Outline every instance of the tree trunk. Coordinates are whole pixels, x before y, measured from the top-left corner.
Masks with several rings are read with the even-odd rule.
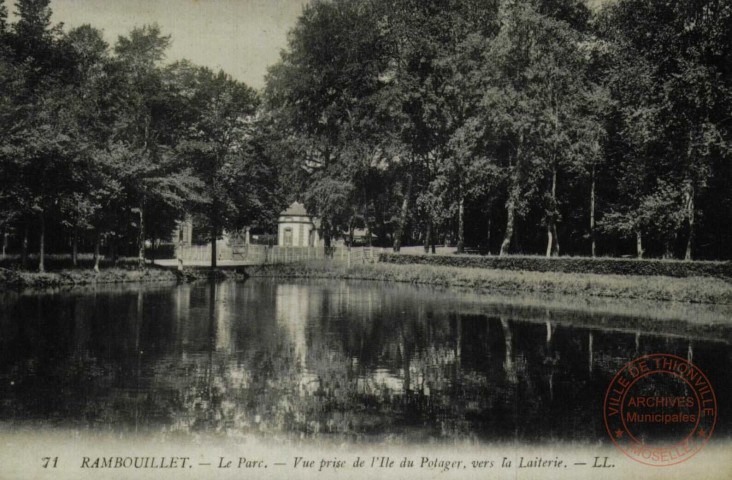
[[[24,224],[23,238],[22,242],[21,259],[21,265],[22,269],[27,270],[28,263],[28,259],[29,227],[27,220]]]
[[[552,169],[552,180],[550,196],[550,204],[548,209],[546,221],[547,225],[547,240],[546,257],[549,257],[553,255],[558,255],[559,251],[557,230],[556,229],[557,204],[556,199],[557,171],[555,165]]]
[[[3,237],[2,258],[5,259],[7,251],[8,243],[8,239],[9,235],[6,229],[4,229],[3,236]]]
[[[110,238],[110,255],[113,266],[117,264],[118,256],[118,245],[117,238],[115,234],[113,234]]]
[[[424,250],[425,254],[429,253],[429,249],[432,235],[432,222],[428,220],[427,224],[424,242]]]
[[[78,228],[75,226],[73,230],[72,243],[72,265],[77,268],[78,262]]]
[[[663,259],[671,259],[675,257],[673,252],[677,237],[677,232],[670,232],[666,235],[664,235],[663,246],[664,244],[664,248]]]
[[[45,212],[41,211],[40,216],[40,226],[39,249],[39,265],[38,269],[40,273],[45,271]]]
[[[138,265],[141,269],[145,267],[145,239],[146,237],[144,219],[144,211],[143,202],[140,206],[139,211],[139,216],[138,249]]]
[[[686,205],[689,228],[685,256],[685,260],[690,261],[692,258],[692,254],[694,235],[695,207],[694,195],[695,195],[693,184],[692,186],[690,182],[686,190]]]
[[[642,234],[640,230],[641,229],[636,229],[635,234],[636,232],[636,236],[637,256],[639,258],[643,258],[644,252],[642,244]]]
[[[512,239],[515,220],[515,202],[510,197],[507,203],[507,218],[506,229],[503,242],[502,242],[499,255],[502,256],[508,254],[511,244]]]
[[[411,194],[413,179],[412,174],[407,174],[407,184],[405,193],[402,204],[398,223],[394,238],[393,249],[394,252],[399,252],[400,250],[408,213],[409,205],[409,201]]]
[[[324,219],[322,223],[322,227],[324,243],[325,248],[328,250],[331,248],[332,242],[331,237],[330,224]]]
[[[520,187],[515,179],[514,184],[511,189],[506,205],[507,213],[507,218],[506,229],[500,251],[500,257],[508,254],[510,248],[514,230],[515,222],[515,211],[520,191]]]
[[[595,226],[595,168],[593,165],[591,172],[591,181],[590,204],[590,225],[591,247],[591,256],[594,258],[596,255],[596,249]]]
[[[179,239],[176,250],[177,267],[178,271],[183,271],[183,241]],[[265,245],[265,258],[264,263],[267,264],[267,248]]]
[[[355,223],[353,218],[349,223],[349,230],[348,249],[350,250],[353,245],[355,233]]]
[[[98,232],[97,231],[95,235],[94,258],[94,271],[98,273],[99,272],[100,254],[100,236]]]
[[[369,248],[372,247],[372,231],[371,224],[368,220],[368,219],[369,218],[364,215],[367,219],[365,223],[367,238],[367,245]]]
[[[211,233],[212,237],[211,242],[211,268],[212,270],[217,268],[217,231],[218,229],[215,220],[212,223],[212,229]]]
[[[459,200],[458,211],[458,232],[457,253],[461,254],[464,253],[464,197],[465,196],[461,195]]]
[[[489,255],[491,254],[491,237],[492,217],[490,211],[490,205],[489,208],[487,222],[487,230],[486,243],[487,241],[486,248],[486,254]]]

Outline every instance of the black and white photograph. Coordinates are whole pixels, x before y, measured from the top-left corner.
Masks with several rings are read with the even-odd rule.
[[[357,479],[598,479],[730,479],[732,469],[732,0],[0,0],[0,480]]]

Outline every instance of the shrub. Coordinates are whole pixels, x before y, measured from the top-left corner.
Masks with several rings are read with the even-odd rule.
[[[172,259],[176,258],[176,245],[172,243],[166,243],[164,244],[159,244],[154,248],[146,247],[145,251],[145,255],[147,259]]]
[[[357,264],[350,267],[328,261],[307,262],[253,266],[246,270],[252,277],[274,277],[360,279],[476,289],[492,292],[519,293],[523,296],[534,294],[551,294],[600,297],[715,304],[732,304],[732,289],[729,284],[729,279],[707,278],[675,278],[605,275],[578,273],[511,271],[482,268],[469,268],[423,265],[401,265],[393,263]]]
[[[437,255],[402,255],[390,253],[380,253],[379,262],[398,264],[422,264],[426,265],[523,271],[573,273],[683,277],[704,276],[723,278],[732,278],[732,262],[691,261],[647,259],[569,257],[509,256]]]

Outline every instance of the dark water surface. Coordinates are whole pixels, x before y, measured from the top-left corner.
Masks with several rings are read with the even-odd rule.
[[[0,424],[7,428],[31,426],[113,432],[143,432],[187,435],[193,433],[370,441],[505,441],[609,443],[602,418],[602,405],[606,387],[619,368],[630,359],[645,354],[663,352],[689,358],[706,373],[717,393],[720,415],[714,436],[730,437],[732,422],[732,321],[725,312],[696,311],[694,306],[613,304],[512,297],[505,298],[406,285],[345,281],[253,280],[247,282],[172,286],[137,285],[48,292],[4,293],[0,297]]]

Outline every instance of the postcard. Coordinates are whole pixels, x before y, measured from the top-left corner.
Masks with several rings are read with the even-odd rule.
[[[0,0],[0,480],[103,479],[430,479],[728,479],[732,474],[732,229],[731,161],[731,1],[561,0],[127,0]]]

